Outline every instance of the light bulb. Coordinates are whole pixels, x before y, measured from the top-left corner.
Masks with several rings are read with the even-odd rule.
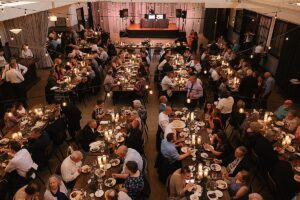
[[[149,94],[152,95],[153,93],[152,89],[151,91],[150,89]]]
[[[186,102],[189,103],[187,104],[191,103],[191,99],[189,98],[188,97]]]

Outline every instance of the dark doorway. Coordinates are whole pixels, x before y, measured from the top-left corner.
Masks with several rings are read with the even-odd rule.
[[[79,25],[82,24],[85,28],[84,13],[83,8],[78,8],[77,10],[76,8],[76,12],[78,23],[78,28],[79,30]]]

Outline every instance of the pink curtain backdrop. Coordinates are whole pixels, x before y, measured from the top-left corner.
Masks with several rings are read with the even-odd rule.
[[[117,34],[121,31],[126,29],[130,22],[130,20],[133,16],[135,23],[139,23],[141,18],[144,18],[144,14],[147,14],[151,6],[154,9],[156,14],[166,14],[166,16],[170,21],[170,23],[175,23],[179,26],[179,19],[176,18],[176,9],[180,9],[187,10],[187,16],[186,23],[183,30],[187,32],[187,34],[193,29],[199,33],[203,23],[203,19],[199,19],[203,17],[205,8],[205,3],[151,3],[143,2],[139,3],[135,2],[124,3],[110,2],[94,2],[92,5],[92,10],[94,22],[94,26],[100,24],[104,30],[113,33]],[[128,9],[128,14],[129,16],[126,20],[124,17],[123,21],[119,16],[119,10],[123,9]],[[182,28],[182,19],[180,19],[180,31]],[[191,19],[196,17],[197,19]]]

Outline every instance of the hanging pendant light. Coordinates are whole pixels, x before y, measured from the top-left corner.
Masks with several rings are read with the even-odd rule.
[[[21,32],[23,30],[21,29],[17,28],[19,29],[10,29],[9,31],[15,34],[17,34]]]
[[[53,22],[56,22],[57,20],[57,16],[53,15],[51,15],[50,17],[49,15],[49,20]]]

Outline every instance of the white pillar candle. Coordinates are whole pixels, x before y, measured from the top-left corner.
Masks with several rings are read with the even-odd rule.
[[[101,168],[102,162],[101,156],[98,156],[97,158],[100,169]]]
[[[191,112],[191,121],[194,121],[194,112]]]
[[[196,137],[194,133],[192,136],[192,144],[195,145],[196,143]]]
[[[106,160],[106,155],[103,155],[102,159],[103,157],[103,164],[106,164],[107,158]]]
[[[200,146],[201,142],[202,139],[200,135],[197,139],[197,142]]]

